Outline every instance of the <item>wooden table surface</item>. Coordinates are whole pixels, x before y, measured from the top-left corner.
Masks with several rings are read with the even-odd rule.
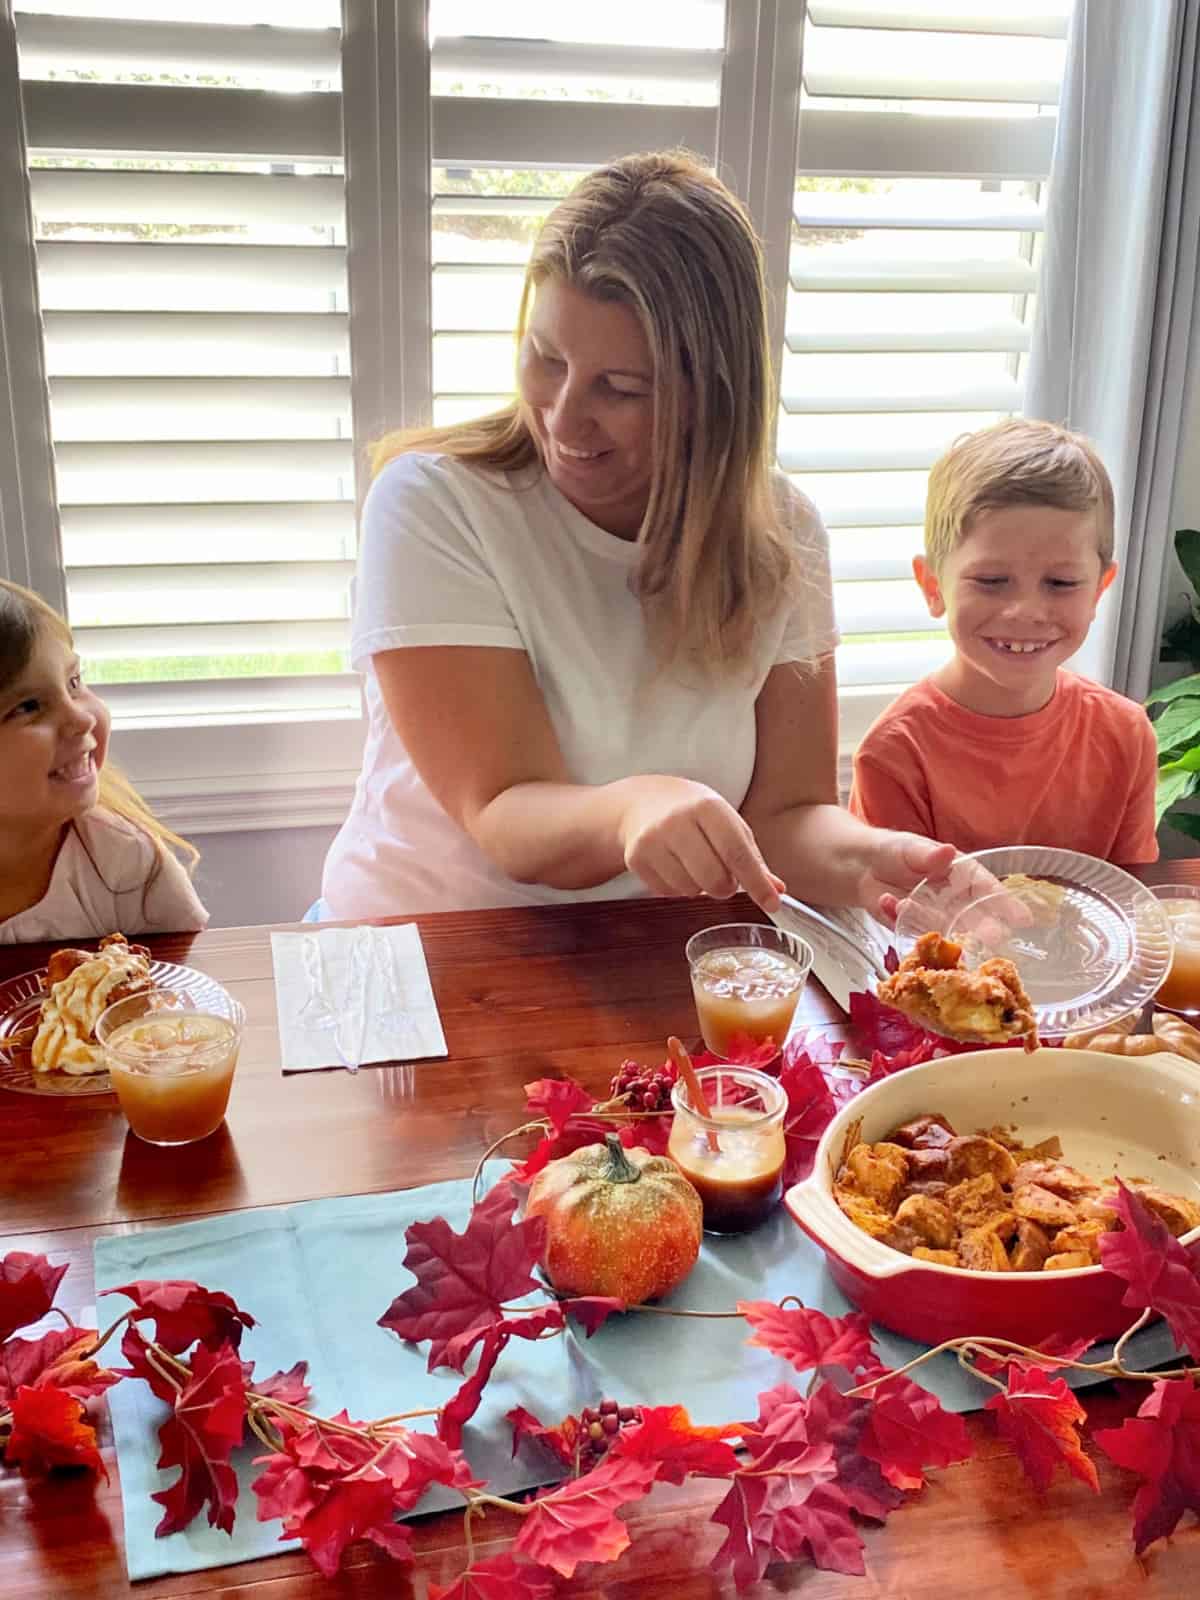
[[[226,1126],[206,1142],[180,1150],[159,1150],[130,1136],[113,1098],[57,1099],[0,1094],[0,1255],[14,1249],[42,1252],[70,1266],[58,1298],[68,1312],[93,1321],[92,1245],[96,1236],[252,1206],[411,1186],[469,1174],[484,1147],[521,1119],[525,1081],[568,1073],[599,1092],[625,1056],[657,1062],[670,1032],[693,1037],[697,1028],[681,949],[689,934],[714,922],[759,916],[748,903],[650,902],[437,915],[418,919],[449,1050],[449,1061],[283,1077],[279,1066],[268,928],[227,929],[150,941],[163,959],[185,961],[217,978],[246,1005],[248,1026]],[[1040,1502],[987,1421],[967,1419],[977,1452],[968,1464],[936,1474],[925,1491],[881,1528],[863,1525],[869,1574],[861,1580],[780,1564],[751,1592],[752,1600],[793,1592],[811,1600],[1011,1600],[1089,1600],[1120,1595],[1177,1600],[1200,1593],[1200,1527],[1194,1519],[1138,1560],[1128,1540],[1134,1480],[1096,1453],[1102,1492],[1096,1497],[1075,1481],[1056,1483]],[[319,1600],[319,1596],[424,1598],[430,1582],[450,1584],[463,1567],[462,1517],[446,1513],[415,1522],[416,1565],[399,1569],[366,1544],[351,1546],[337,1579],[323,1580],[303,1553],[130,1585],[125,1577],[116,1462],[105,1420],[100,1427],[109,1484],[79,1473],[38,1480],[0,1466],[0,1595],[5,1600],[75,1600],[84,1596],[221,1596],[223,1600]],[[615,1600],[658,1593],[694,1600],[733,1595],[732,1582],[707,1570],[721,1535],[707,1520],[723,1490],[701,1482],[657,1490],[628,1514],[634,1546],[614,1565],[585,1568],[558,1593]],[[1105,1387],[1085,1402],[1096,1425],[1114,1423],[1137,1404]],[[0,980],[44,964],[46,947],[0,947]],[[516,1529],[493,1511],[475,1545],[479,1556],[500,1551]],[[1200,883],[1200,860],[1146,869],[1147,881]],[[838,1020],[831,1002],[812,984],[802,1002],[809,1022]]]

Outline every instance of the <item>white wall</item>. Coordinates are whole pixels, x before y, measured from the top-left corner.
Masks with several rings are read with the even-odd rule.
[[[239,926],[299,920],[309,905],[318,897],[324,856],[337,828],[309,827],[245,832],[227,832],[190,836],[202,855],[196,878],[199,894],[210,911],[212,926]]]

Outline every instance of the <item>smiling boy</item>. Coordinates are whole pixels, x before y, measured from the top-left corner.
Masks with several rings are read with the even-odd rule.
[[[1130,865],[1157,860],[1155,829],[1156,744],[1144,708],[1107,688],[1063,669],[1086,638],[1098,601],[1115,576],[1113,491],[1105,468],[1086,439],[1049,423],[1014,419],[959,439],[931,470],[927,497],[924,552],[912,565],[932,617],[945,618],[955,651],[945,666],[903,694],[870,728],[855,757],[851,810],[873,825],[918,832],[968,851],[1017,844],[1055,846]]]

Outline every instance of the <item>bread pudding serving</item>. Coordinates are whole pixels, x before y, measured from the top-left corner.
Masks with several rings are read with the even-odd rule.
[[[896,972],[878,985],[877,998],[930,1030],[963,1041],[997,1045],[1021,1037],[1027,1050],[1038,1048],[1037,1025],[1032,1006],[1014,963],[1002,957],[991,958],[973,969],[964,966],[961,946],[937,932],[927,932],[918,939],[912,951],[902,959]]]
[[[70,948],[56,951],[49,960],[46,982],[48,990],[31,1047],[32,1064],[38,1073],[61,1072],[73,1075],[95,1074],[104,1070],[103,1055],[95,1040],[94,1028],[105,1008],[119,1000],[154,987],[150,971],[150,951],[144,946],[131,943],[118,931],[102,940],[96,952]]]

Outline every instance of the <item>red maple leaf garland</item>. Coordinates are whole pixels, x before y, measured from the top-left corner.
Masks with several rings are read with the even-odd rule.
[[[51,1308],[58,1287],[67,1270],[66,1264],[56,1267],[51,1266],[47,1257],[14,1250],[0,1259],[0,1343],[16,1331],[38,1322]]]
[[[1164,1316],[1177,1343],[1200,1362],[1200,1277],[1195,1256],[1174,1238],[1163,1222],[1151,1212],[1135,1191],[1118,1180],[1118,1192],[1110,1203],[1124,1227],[1100,1236],[1101,1264],[1128,1284],[1121,1304],[1134,1310],[1150,1309]]]
[[[544,1568],[515,1561],[511,1555],[505,1553],[476,1563],[449,1586],[429,1584],[429,1600],[550,1600],[555,1592],[554,1580]]]
[[[617,1455],[615,1451],[584,1476],[539,1494],[525,1518],[514,1544],[514,1551],[570,1579],[581,1562],[608,1562],[616,1559],[631,1543],[626,1525],[614,1514],[620,1507],[645,1496],[657,1477],[657,1463]]]
[[[239,1489],[236,1475],[230,1463],[231,1452],[242,1442],[246,1412],[246,1389],[242,1365],[232,1344],[226,1341],[214,1351],[201,1344],[193,1352],[190,1375],[174,1399],[173,1414],[161,1427],[159,1469],[180,1467],[179,1477],[167,1488],[150,1496],[164,1507],[164,1514],[155,1532],[158,1538],[185,1528],[207,1504],[209,1524],[232,1533]]]
[[[197,1342],[212,1350],[228,1342],[235,1350],[239,1347],[244,1330],[254,1325],[254,1318],[241,1310],[226,1293],[209,1290],[194,1282],[181,1280],[141,1281],[101,1292],[105,1295],[122,1294],[134,1303],[134,1320],[150,1320],[155,1324],[155,1341],[170,1353],[179,1354]]]
[[[99,1395],[119,1380],[119,1375],[100,1367],[93,1358],[96,1332],[72,1326],[52,1330],[36,1340],[13,1337],[0,1346],[0,1409],[10,1406],[18,1387],[51,1388],[61,1390],[81,1400]]]
[[[995,1415],[999,1432],[1011,1444],[1025,1472],[1040,1493],[1045,1493],[1057,1469],[1064,1468],[1095,1492],[1100,1492],[1096,1466],[1083,1450],[1078,1426],[1086,1420],[1086,1413],[1062,1377],[1052,1377],[1035,1366],[1010,1367],[1007,1390],[988,1399],[984,1408]]]
[[[353,1422],[343,1410],[325,1425],[318,1420],[300,1427],[281,1427],[282,1449],[255,1461],[264,1469],[251,1486],[259,1501],[258,1521],[282,1520],[282,1538],[299,1538],[324,1576],[334,1575],[346,1545],[358,1538],[368,1538],[397,1560],[411,1560],[408,1528],[395,1524],[395,1516],[413,1509],[433,1482],[461,1489],[479,1486],[463,1456],[435,1437],[397,1427],[389,1428],[382,1444],[367,1434],[363,1423]]]
[[[5,1460],[29,1469],[40,1470],[63,1466],[84,1466],[108,1476],[98,1451],[95,1430],[83,1420],[84,1408],[79,1400],[59,1388],[19,1387],[11,1401],[11,1430],[5,1452]]]
[[[1134,1537],[1136,1553],[1141,1554],[1152,1542],[1173,1533],[1185,1509],[1200,1514],[1200,1393],[1190,1378],[1157,1381],[1135,1417],[1127,1419],[1120,1428],[1099,1430],[1094,1435],[1096,1443],[1116,1464],[1139,1475],[1143,1481],[1134,1499]]]

